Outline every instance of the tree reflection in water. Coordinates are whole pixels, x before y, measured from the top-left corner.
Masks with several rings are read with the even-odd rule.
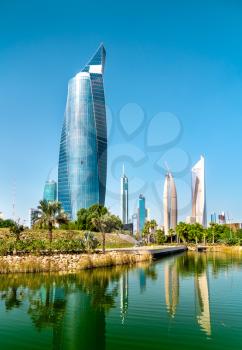
[[[128,314],[129,301],[134,297],[129,298],[130,267],[120,265],[120,267],[82,271],[77,274],[69,275],[41,274],[19,274],[4,276],[0,276],[0,297],[7,312],[27,307],[27,314],[35,328],[40,332],[44,330],[51,334],[52,344],[52,349],[96,349],[105,350],[106,316],[109,310],[116,307],[116,301],[120,302],[120,323],[124,324]],[[180,288],[183,288],[180,279],[190,277],[194,280],[195,319],[202,332],[209,337],[212,335],[212,321],[210,313],[209,278],[218,275],[219,271],[225,271],[237,264],[241,266],[241,258],[233,255],[221,254],[204,254],[188,253],[180,256],[169,258],[154,264],[145,264],[133,267],[136,271],[131,283],[137,283],[137,275],[140,287],[140,293],[146,293],[150,287],[148,280],[153,281],[152,286],[156,288],[156,280],[160,281],[160,274],[162,275],[163,289],[162,297],[166,304],[166,309],[170,320],[175,319],[179,312]]]

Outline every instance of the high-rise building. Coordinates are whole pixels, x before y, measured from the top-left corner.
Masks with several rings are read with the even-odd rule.
[[[212,224],[217,223],[217,214],[216,213],[212,213],[211,216],[210,223],[214,223]]]
[[[58,177],[58,199],[62,204],[65,211],[69,214],[72,219],[76,218],[77,211],[81,208],[87,208],[94,204],[100,204],[104,205],[105,201],[107,165],[107,137],[106,114],[103,81],[103,77],[106,53],[103,45],[101,45],[82,71],[69,81],[67,101],[64,121],[61,138],[60,147]]]
[[[167,173],[165,180],[164,189],[163,199],[164,217],[164,230],[166,235],[168,235],[169,231],[171,228],[175,230],[177,225],[177,192],[175,182],[173,177],[171,173]]]
[[[201,158],[198,162],[192,169],[192,216],[195,220],[196,223],[199,223],[205,227],[207,226],[207,222],[206,201],[206,197],[205,176],[205,160],[203,156],[201,156]]]
[[[141,193],[139,197],[138,214],[138,229],[140,233],[142,233],[146,220],[147,216],[147,212],[145,204],[145,198]]]
[[[128,195],[128,178],[125,174],[124,167],[123,165],[123,173],[121,179],[121,219],[123,224],[128,224],[129,220],[129,214]]]
[[[57,183],[55,181],[51,180],[47,180],[45,183],[43,198],[45,200],[49,202],[52,202],[56,201],[57,197]]]

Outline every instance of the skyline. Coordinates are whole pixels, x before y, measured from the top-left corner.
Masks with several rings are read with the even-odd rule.
[[[42,197],[43,187],[49,171],[57,165],[58,146],[65,102],[66,86],[70,76],[77,72],[100,41],[104,42],[109,54],[105,80],[107,104],[112,112],[108,114],[110,144],[107,205],[118,215],[120,210],[119,193],[121,163],[126,162],[130,188],[136,188],[131,194],[130,213],[137,207],[136,193],[143,193],[154,217],[161,221],[161,203],[156,198],[157,192],[161,199],[165,171],[162,165],[166,160],[174,174],[183,207],[187,208],[179,217],[178,221],[190,214],[190,175],[188,169],[202,152],[206,155],[207,171],[208,214],[228,210],[232,221],[241,221],[242,214],[240,176],[242,169],[240,158],[241,141],[240,136],[242,105],[241,101],[242,81],[242,51],[238,43],[242,29],[240,18],[242,11],[241,6],[235,4],[228,6],[225,1],[221,1],[219,13],[216,6],[205,1],[199,12],[188,2],[182,6],[178,1],[172,1],[168,4],[154,2],[148,10],[141,3],[137,9],[136,2],[119,8],[120,16],[114,16],[117,10],[108,2],[109,11],[105,13],[97,1],[91,33],[86,18],[79,24],[77,1],[70,1],[68,11],[60,2],[49,5],[47,14],[43,5],[36,11],[28,1],[22,1],[21,7],[16,4],[15,9],[6,3],[0,5],[1,29],[5,35],[0,45],[1,59],[1,125],[0,152],[3,168],[0,174],[0,209],[7,217],[12,215],[13,187],[16,182],[16,215],[27,219],[29,208],[36,206]],[[155,154],[153,143],[161,136],[169,144],[158,147]],[[146,119],[137,132],[134,127],[142,118]],[[158,114],[163,127],[155,128]],[[88,11],[89,5],[82,3],[82,11]],[[232,170],[234,178],[233,184],[228,184]],[[152,140],[147,131],[147,124],[151,129]],[[10,125],[15,125],[9,138]],[[161,165],[154,166],[161,158]],[[126,26],[122,25],[124,15]],[[184,5],[187,14],[181,9]],[[133,153],[133,160],[128,158]],[[155,70],[152,65],[155,59]]]

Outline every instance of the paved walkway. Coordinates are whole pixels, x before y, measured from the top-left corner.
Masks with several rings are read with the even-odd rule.
[[[136,252],[140,254],[147,253],[147,252],[151,254],[154,258],[159,257],[166,255],[173,254],[186,251],[187,249],[187,247],[182,245],[178,246],[167,246],[149,247],[145,246],[143,247],[123,248],[111,249],[107,249],[107,251],[115,251],[132,252]]]

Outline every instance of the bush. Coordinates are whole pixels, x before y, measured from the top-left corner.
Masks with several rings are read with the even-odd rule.
[[[51,245],[51,249],[54,250],[56,250],[62,252],[81,252],[85,251],[85,244],[83,240],[84,239],[73,240],[75,239],[70,240],[66,239],[61,239],[57,240],[54,240]]]

